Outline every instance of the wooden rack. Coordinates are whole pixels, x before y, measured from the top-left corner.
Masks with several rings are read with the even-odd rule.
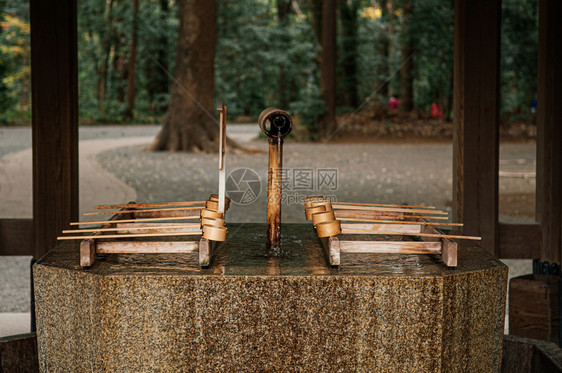
[[[226,240],[225,213],[231,201],[225,194],[226,106],[219,102],[217,109],[220,113],[219,132],[219,183],[218,194],[214,194],[206,201],[147,203],[138,204],[131,202],[124,204],[98,205],[95,212],[89,212],[84,215],[96,215],[113,214],[109,220],[89,222],[73,222],[70,226],[101,225],[94,228],[90,227],[81,229],[64,230],[58,240],[82,240],[80,244],[80,266],[89,267],[93,265],[97,254],[145,254],[168,253],[185,253],[198,252],[200,267],[208,267],[214,254],[217,242]],[[149,241],[138,241],[133,239],[150,237]],[[194,236],[202,236],[197,241],[189,238]],[[172,238],[175,240],[157,240],[162,237]],[[191,224],[189,220],[196,220]]]
[[[305,212],[308,220],[312,220],[314,227],[323,246],[330,265],[337,268],[341,263],[341,255],[346,253],[361,254],[433,254],[440,255],[444,264],[448,267],[457,267],[457,243],[452,239],[459,239],[480,240],[480,237],[457,235],[446,235],[437,226],[463,226],[459,223],[447,223],[439,222],[447,213],[431,207],[398,205],[335,203],[324,200],[320,195],[305,199]],[[352,236],[357,235],[379,235],[416,238],[420,241],[389,240],[365,240],[341,239],[340,235]]]
[[[217,242],[226,240],[226,229],[224,225],[224,213],[208,209],[203,204],[194,209],[182,210],[183,217],[177,215],[177,208],[173,207],[154,209],[150,218],[146,218],[146,208],[134,209],[135,203],[131,202],[122,208],[107,221],[71,223],[82,226],[102,223],[99,227],[63,231],[63,236],[58,237],[59,240],[82,240],[80,244],[80,266],[89,267],[93,265],[97,254],[134,254],[189,253],[198,252],[198,262],[202,268],[208,267],[214,254]],[[209,221],[216,226],[206,225],[208,217],[202,217],[202,210],[210,211],[223,216],[222,219],[213,218]],[[151,241],[138,241],[133,239],[151,237]],[[157,240],[163,237],[170,237],[174,240]],[[202,236],[194,240],[195,236]]]

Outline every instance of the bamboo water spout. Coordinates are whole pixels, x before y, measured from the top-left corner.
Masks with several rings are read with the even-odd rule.
[[[269,137],[269,161],[268,184],[267,207],[267,227],[266,244],[268,249],[278,247],[280,243],[281,221],[282,174],[283,138],[291,132],[292,126],[292,118],[284,111],[274,108],[268,108],[261,113],[258,120],[261,129],[264,134]]]

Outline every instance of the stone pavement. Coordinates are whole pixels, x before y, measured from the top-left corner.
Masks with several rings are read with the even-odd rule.
[[[323,193],[337,195],[340,200],[365,201],[374,199],[387,203],[432,204],[451,211],[452,148],[449,143],[423,143],[309,144],[286,140],[284,164],[291,172],[292,182],[286,189],[296,196]],[[160,152],[148,153],[141,150],[154,138],[160,126],[97,126],[80,128],[80,212],[88,211],[98,204],[136,200],[146,202],[197,199],[207,199],[210,190],[216,189],[218,173],[209,171],[217,168],[216,155]],[[31,140],[29,128],[0,128],[0,217],[31,218]],[[27,331],[29,327],[29,257],[0,257],[0,336]],[[534,164],[535,150],[533,144],[502,144],[500,152],[500,193],[531,193],[534,189]],[[262,179],[260,194],[255,201],[237,206],[229,211],[229,222],[264,221],[267,166],[267,155],[227,154],[227,172],[240,168],[249,168]],[[312,169],[318,185],[318,169],[337,169],[337,190],[299,190],[295,172]],[[259,132],[257,125],[231,125],[228,130],[238,142],[267,150],[266,139],[253,140]],[[283,207],[283,222],[299,222],[303,220],[302,205],[295,203]],[[510,275],[531,272],[531,261],[511,261]],[[503,215],[501,220],[514,221],[529,221],[533,219]]]

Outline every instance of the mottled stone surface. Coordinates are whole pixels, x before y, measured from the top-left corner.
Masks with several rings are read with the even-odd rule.
[[[230,227],[229,242],[220,248],[210,269],[198,269],[196,255],[107,255],[99,258],[90,270],[79,269],[78,242],[65,242],[49,253],[34,267],[40,364],[42,371],[164,371],[278,371],[473,372],[500,371],[507,276],[507,267],[478,247],[465,245],[459,249],[458,269],[447,269],[436,255],[343,255],[340,269],[329,269],[312,228],[307,225],[283,225],[282,251],[275,259],[265,255],[265,225],[235,225]]]

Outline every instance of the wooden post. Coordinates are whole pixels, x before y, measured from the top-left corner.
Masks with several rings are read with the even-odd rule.
[[[78,219],[78,128],[77,51],[77,7],[75,0],[55,0],[47,2],[38,0],[30,0],[31,48],[33,170],[33,208],[34,230],[34,257],[38,259],[55,245],[57,235],[73,221]]]
[[[537,179],[536,192],[537,218],[542,226],[542,247],[541,260],[557,263],[561,263],[562,255],[562,143],[562,71],[560,67],[562,63],[562,50],[561,46],[562,38],[562,2],[555,0],[539,0],[539,7],[538,80],[537,112]]]
[[[453,220],[464,223],[463,234],[482,236],[482,247],[497,255],[498,251],[498,198],[499,118],[498,114],[499,102],[499,60],[501,0],[455,0],[454,77],[453,186]]]
[[[538,78],[537,107],[537,182],[536,187],[537,219],[541,225],[536,234],[540,243],[540,258],[545,268],[554,268],[561,263],[562,256],[562,105],[562,71],[560,67],[562,60],[562,51],[559,44],[562,39],[562,2],[555,0],[539,0]],[[510,334],[560,343],[560,277],[534,274],[511,279],[509,296]]]

